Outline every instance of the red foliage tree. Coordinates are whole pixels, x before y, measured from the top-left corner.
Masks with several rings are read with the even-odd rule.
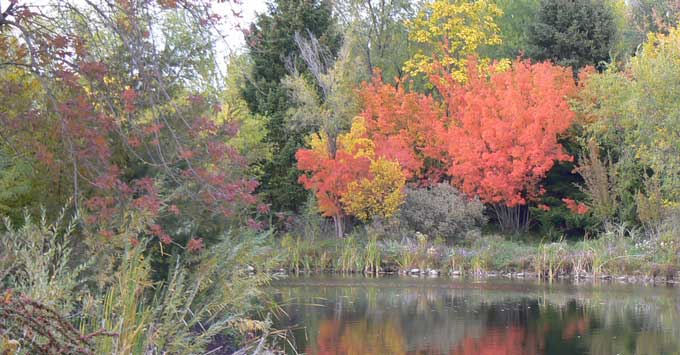
[[[447,122],[443,129],[438,129],[439,140],[446,143],[443,148],[448,154],[446,164],[453,183],[469,196],[477,196],[494,207],[502,227],[516,231],[528,227],[528,212],[520,208],[544,193],[540,182],[557,161],[569,161],[573,158],[566,154],[557,138],[571,126],[575,115],[568,105],[568,97],[574,93],[576,86],[570,70],[547,63],[534,64],[517,59],[509,70],[499,71],[492,67],[488,75],[480,73],[475,60],[470,60],[468,81],[462,85],[446,74],[432,76],[432,82],[442,96],[447,110]]]
[[[296,157],[299,169],[308,173],[300,176],[299,181],[306,189],[314,191],[318,201],[319,208],[323,215],[334,219],[336,230],[338,237],[343,237],[343,219],[345,215],[341,201],[342,196],[347,192],[349,184],[368,175],[371,162],[369,158],[365,156],[355,155],[353,151],[337,150],[334,155],[329,151],[327,137],[323,137],[312,141],[312,149],[301,149],[296,152]]]
[[[151,221],[166,216],[176,220],[179,214],[188,220],[216,214],[231,215],[256,200],[252,194],[258,183],[242,173],[248,164],[228,142],[238,132],[238,126],[228,120],[215,120],[219,106],[216,98],[189,82],[201,73],[200,50],[210,51],[211,43],[180,43],[181,50],[171,50],[174,42],[156,37],[173,34],[159,30],[173,13],[179,13],[196,38],[211,41],[213,29],[221,20],[211,8],[211,0],[131,1],[91,1],[79,3],[63,0],[50,0],[38,7],[22,1],[10,1],[0,8],[0,70],[10,67],[39,81],[40,89],[29,109],[12,117],[0,117],[3,128],[3,143],[15,147],[18,155],[35,158],[57,176],[45,177],[53,182],[67,181],[71,188],[56,188],[65,196],[72,195],[77,207],[88,213],[87,225],[100,226],[102,235],[110,235],[106,225],[127,208],[140,212]],[[166,244],[171,241],[163,226],[151,222],[147,232]],[[170,53],[195,52],[191,58],[175,58]],[[237,6],[241,1],[227,0],[226,4]],[[19,92],[8,92],[9,100]]]
[[[377,155],[400,163],[407,179],[414,179],[437,180],[440,176],[442,171],[435,166],[427,163],[441,160],[443,156],[442,144],[437,142],[439,137],[432,133],[443,130],[442,113],[437,102],[430,96],[426,96],[405,90],[403,83],[399,83],[395,86],[383,83],[380,71],[376,71],[371,83],[364,83],[361,88],[360,93],[363,103],[363,109],[360,115],[366,120],[367,134],[374,142]]]

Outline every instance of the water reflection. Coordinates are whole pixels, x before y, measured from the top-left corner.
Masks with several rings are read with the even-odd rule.
[[[546,285],[533,282],[523,283],[503,281],[465,282],[446,279],[427,280],[423,279],[310,277],[291,279],[275,283],[276,296],[287,314],[278,320],[278,327],[295,326],[292,341],[298,351],[310,354],[456,354],[493,355],[540,354],[680,354],[680,295],[677,289],[613,285],[605,286]]]

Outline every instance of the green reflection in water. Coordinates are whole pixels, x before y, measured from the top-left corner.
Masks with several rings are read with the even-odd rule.
[[[680,292],[677,288],[627,285],[601,285],[547,284],[536,281],[488,280],[484,281],[387,277],[375,278],[331,276],[293,277],[275,282],[272,288],[287,314],[277,321],[277,327],[293,327],[291,339],[298,351],[310,354],[505,354],[509,355],[524,354],[640,354],[680,354]]]

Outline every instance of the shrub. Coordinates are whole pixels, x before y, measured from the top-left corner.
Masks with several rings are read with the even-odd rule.
[[[0,234],[0,286],[17,290],[32,300],[39,302],[60,312],[70,312],[73,308],[77,288],[83,279],[83,272],[90,260],[80,263],[73,260],[71,242],[76,222],[75,218],[67,222],[64,209],[54,223],[47,223],[45,210],[38,223],[33,222],[30,215],[25,214],[23,224],[19,229],[13,226],[9,218],[4,218],[4,226],[7,232]]]
[[[460,241],[469,233],[478,229],[485,224],[487,220],[483,213],[485,206],[477,199],[469,199],[453,187],[447,184],[439,184],[427,189],[407,189],[405,202],[400,211],[399,217],[403,225],[411,229],[433,237],[443,237],[450,241]]]
[[[596,234],[600,225],[598,218],[591,213],[581,214],[574,213],[568,209],[564,202],[552,197],[544,198],[544,205],[549,207],[549,209],[542,209],[538,207],[531,207],[531,213],[532,217],[537,223],[537,232],[547,240],[552,241],[556,241],[563,237],[579,239]]]

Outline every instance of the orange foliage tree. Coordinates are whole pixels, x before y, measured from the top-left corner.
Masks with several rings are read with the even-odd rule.
[[[434,163],[439,161],[443,158],[442,144],[433,133],[443,129],[442,113],[438,103],[431,96],[427,96],[405,90],[403,83],[399,83],[395,86],[383,83],[380,71],[376,72],[371,82],[363,84],[360,91],[360,96],[363,102],[363,109],[360,115],[365,119],[367,134],[375,145],[377,154],[398,162],[401,166],[407,179],[418,179],[431,182],[437,182],[441,176],[442,171]]]
[[[571,126],[575,116],[568,104],[568,99],[577,89],[570,70],[547,63],[534,64],[517,59],[508,70],[493,66],[480,73],[476,59],[470,58],[468,66],[469,79],[463,83],[444,71],[430,77],[441,98],[439,103],[433,97],[407,91],[400,82],[395,86],[383,83],[378,71],[370,83],[363,83],[360,93],[364,106],[350,133],[339,139],[337,153],[333,156],[323,135],[312,144],[312,149],[298,151],[298,167],[309,174],[299,179],[305,187],[316,192],[322,212],[338,221],[351,202],[350,184],[365,180],[366,188],[374,178],[370,171],[376,159],[398,162],[405,179],[439,183],[446,176],[467,196],[476,196],[493,207],[500,224],[506,230],[520,231],[528,227],[528,204],[544,193],[541,182],[556,161],[569,161],[573,158],[565,152],[557,138]],[[362,205],[358,210],[369,210]]]
[[[359,117],[354,120],[350,132],[341,135],[333,142],[329,140],[329,136],[323,132],[311,139],[310,143],[311,149],[300,149],[296,154],[299,169],[306,172],[298,180],[307,189],[315,192],[319,204],[319,208],[323,215],[334,218],[337,237],[343,237],[343,219],[348,214],[352,214],[363,220],[369,220],[374,217],[388,217],[396,211],[403,200],[402,190],[405,182],[404,174],[397,162],[377,153],[376,145],[366,134],[365,120]]]
[[[296,152],[297,168],[307,173],[300,176],[299,181],[305,188],[314,192],[317,198],[320,210],[324,216],[333,218],[337,235],[341,238],[343,234],[343,219],[345,214],[342,205],[341,199],[347,191],[350,183],[366,176],[370,166],[370,160],[364,156],[356,156],[341,149],[337,150],[333,156],[328,146],[326,134],[321,134],[312,138],[311,143],[311,149],[301,149]]]
[[[492,67],[488,74],[480,74],[475,61],[470,59],[468,82],[461,84],[448,74],[433,75],[431,80],[442,96],[447,112],[447,122],[436,131],[440,142],[445,142],[443,148],[449,154],[445,162],[453,184],[470,196],[479,196],[481,200],[493,206],[501,226],[507,230],[519,231],[528,228],[528,208],[521,208],[544,192],[540,182],[557,161],[570,161],[572,157],[567,155],[557,138],[570,127],[575,116],[568,104],[568,98],[576,89],[571,71],[546,62],[535,64],[517,59],[509,70],[499,71]]]

